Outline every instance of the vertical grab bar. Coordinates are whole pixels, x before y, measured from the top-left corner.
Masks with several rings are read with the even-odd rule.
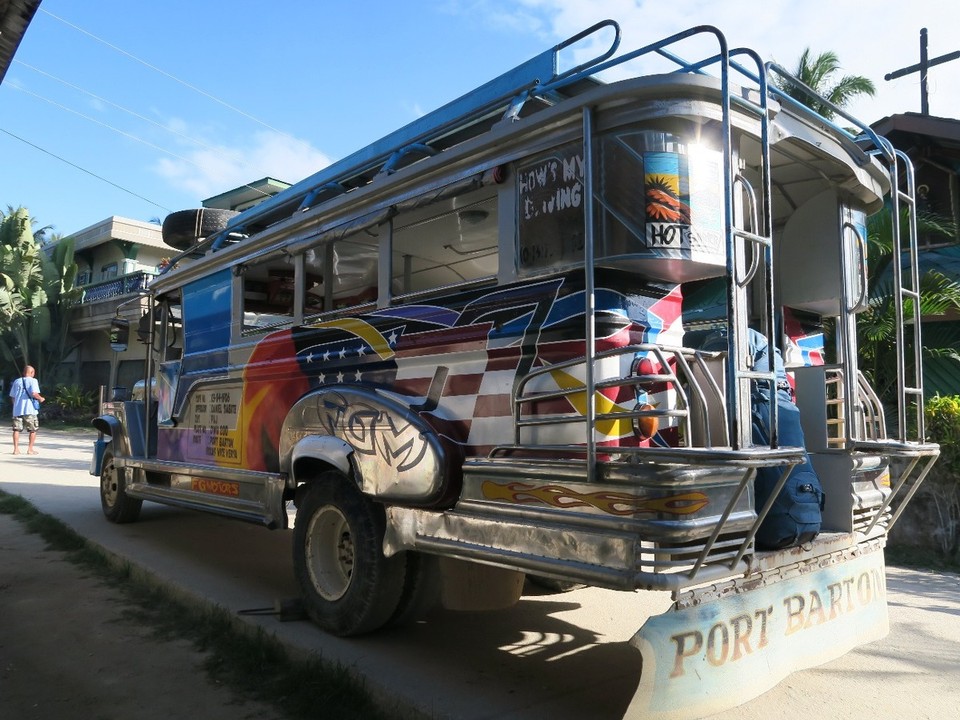
[[[585,421],[587,437],[587,481],[591,482],[595,479],[596,467],[596,442],[594,429],[596,418],[596,408],[594,366],[596,347],[594,268],[594,238],[593,137],[593,120],[592,109],[588,106],[583,108],[584,188],[584,196],[587,200],[584,209],[585,238],[584,259],[585,287],[584,297],[585,307]]]

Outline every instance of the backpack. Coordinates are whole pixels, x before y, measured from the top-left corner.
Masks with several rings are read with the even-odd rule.
[[[808,454],[804,452],[802,461],[794,468],[756,533],[755,539],[758,549],[775,550],[811,542],[820,533],[825,496],[821,483],[812,465]],[[774,347],[774,363],[777,385],[775,397],[778,409],[778,439],[781,446],[806,447],[797,406],[792,402],[780,350]],[[755,381],[752,385],[751,397],[752,435],[755,444],[768,446],[770,442],[770,396],[766,381]],[[755,480],[755,507],[758,512],[765,506],[784,471],[781,466],[758,468]],[[751,329],[748,344],[754,361],[753,368],[764,370],[768,367],[768,345],[764,336]],[[726,344],[725,332],[722,338],[711,337],[707,344],[719,347],[720,338]]]
[[[825,496],[821,483],[805,451],[802,460],[793,470],[760,526],[756,535],[756,543],[759,548],[771,550],[795,546],[812,541],[820,533]],[[792,401],[780,351],[774,347],[774,361],[777,385],[775,396],[778,410],[778,439],[781,446],[805,447],[799,409]],[[753,441],[759,445],[770,445],[770,397],[766,381],[753,382],[751,400]],[[769,499],[784,470],[780,467],[763,467],[758,469],[755,484],[756,510],[760,511]],[[754,358],[754,367],[760,369],[768,368],[768,347],[765,336],[751,330],[750,349]]]

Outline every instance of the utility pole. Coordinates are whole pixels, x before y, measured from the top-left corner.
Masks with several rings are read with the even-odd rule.
[[[921,28],[920,33],[920,63],[894,71],[885,75],[884,79],[888,81],[897,78],[916,72],[920,72],[921,102],[921,114],[925,116],[929,115],[929,108],[927,78],[929,68],[946,62],[960,58],[960,50],[929,60],[928,58],[927,35],[927,28]]]

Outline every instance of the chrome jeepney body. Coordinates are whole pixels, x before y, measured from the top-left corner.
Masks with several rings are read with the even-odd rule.
[[[310,564],[330,517],[351,519],[340,501],[312,499],[313,488],[343,480],[371,507],[382,508],[382,562],[406,562],[397,575],[425,572],[420,558],[445,558],[512,583],[522,573],[622,590],[666,590],[675,594],[675,614],[636,637],[647,658],[675,658],[674,673],[718,666],[720,632],[748,636],[741,613],[723,627],[682,615],[699,605],[790,589],[787,598],[820,590],[796,590],[796,577],[829,588],[852,560],[875,587],[894,497],[911,495],[939,452],[923,438],[918,322],[902,322],[900,389],[891,420],[857,366],[856,315],[866,304],[866,216],[913,204],[910,164],[860,122],[852,134],[767,85],[769,76],[797,82],[747,51],[731,51],[714,28],[696,28],[614,60],[620,29],[607,21],[242,214],[188,249],[151,285],[151,368],[157,389],[141,401],[107,404],[95,423],[110,443],[104,509],[118,494],[220,513],[285,528],[287,500],[317,510],[303,514],[304,585],[316,585],[321,602],[349,596],[350,577],[331,591]],[[779,551],[758,551],[754,538],[770,506],[757,506],[753,483],[759,468],[782,468],[782,484],[808,453],[827,490],[822,534],[813,542]],[[786,355],[807,447],[754,442],[750,393],[777,385],[773,361],[756,367],[747,340],[753,331]],[[616,34],[609,52],[563,74],[556,70],[558,52],[598,31]],[[603,84],[597,74],[654,54],[673,60],[679,70]],[[686,298],[712,282],[720,289],[719,315],[698,326]],[[901,314],[916,286],[916,233],[905,232],[906,275],[895,277]],[[865,622],[847,621],[849,635],[869,639],[886,631],[879,590]],[[646,680],[641,694],[649,707],[682,703],[667,677]],[[688,64],[672,48],[694,36],[716,42],[716,55]],[[322,608],[312,616],[335,633],[365,632],[390,619],[390,611],[348,626],[328,621]],[[719,329],[723,342],[703,350],[704,335]],[[824,660],[819,649],[794,666]],[[709,706],[689,699],[691,714]],[[740,689],[724,702],[746,699]]]

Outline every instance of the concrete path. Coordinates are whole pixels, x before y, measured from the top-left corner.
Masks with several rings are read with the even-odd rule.
[[[588,589],[560,595],[528,595],[512,610],[482,614],[443,612],[412,626],[352,640],[329,637],[307,622],[281,622],[275,617],[244,616],[292,646],[356,668],[365,675],[369,686],[404,698],[440,718],[483,720],[488,718],[621,719],[639,680],[640,656],[627,642],[647,616],[666,609],[670,597],[657,593],[630,594]],[[8,442],[0,444],[0,489],[21,495],[95,543],[145,569],[177,589],[236,612],[266,607],[297,594],[292,572],[289,533],[146,503],[140,521],[131,525],[113,526],[102,517],[96,478],[87,473],[94,433],[57,433],[41,429],[40,456],[10,456]],[[741,720],[780,717],[954,718],[960,703],[960,582],[956,576],[890,569],[887,577],[892,630],[885,640],[860,648],[822,668],[796,673],[759,699],[717,717]]]

